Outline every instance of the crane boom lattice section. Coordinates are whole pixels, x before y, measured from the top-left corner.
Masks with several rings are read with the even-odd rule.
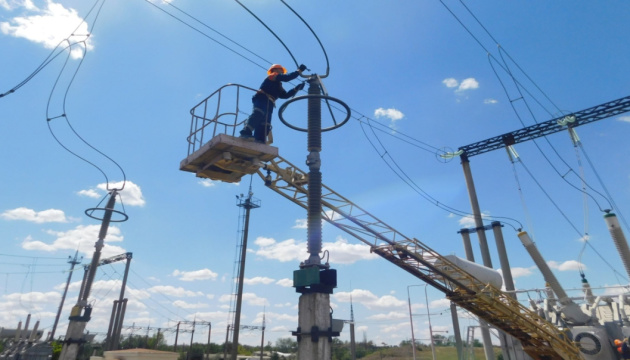
[[[322,183],[322,217],[331,224],[355,237],[369,246],[373,252],[441,291],[454,303],[520,340],[525,351],[534,358],[541,359],[575,360],[580,359],[579,350],[567,336],[553,325],[498,289],[477,279],[418,240],[407,237],[328,187]],[[307,210],[307,196],[308,174],[279,156],[257,172],[270,188]]]

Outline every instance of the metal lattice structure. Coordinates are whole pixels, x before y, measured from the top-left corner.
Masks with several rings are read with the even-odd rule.
[[[457,150],[463,151],[462,156],[470,157],[501,148],[507,146],[541,137],[565,130],[569,127],[575,127],[611,117],[630,111],[630,96],[628,96],[602,104],[570,114],[566,115],[533,125],[511,132],[461,147]]]
[[[466,309],[480,318],[520,340],[525,351],[531,356],[537,359],[554,359],[575,360],[580,359],[579,350],[566,334],[538,315],[498,289],[477,279],[416,239],[407,237],[328,187],[322,183],[322,217],[331,224],[355,237],[370,247],[371,251],[375,253],[437,289],[445,293],[446,297],[459,306]],[[277,157],[257,172],[271,189],[307,210],[307,194],[308,174],[281,157]]]

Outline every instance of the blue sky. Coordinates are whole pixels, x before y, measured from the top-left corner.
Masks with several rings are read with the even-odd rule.
[[[251,179],[234,184],[205,181],[179,170],[179,162],[186,157],[191,107],[228,82],[258,87],[270,63],[281,63],[291,71],[296,67],[285,48],[236,2],[175,0],[171,3],[113,0],[96,2],[0,0],[0,92],[4,94],[29,77],[63,39],[73,32],[70,58],[64,50],[19,89],[0,98],[0,167],[0,221],[2,232],[0,326],[13,327],[30,312],[46,331],[51,328],[68,272],[67,258],[78,250],[85,264],[92,255],[100,224],[83,213],[97,206],[106,194],[106,184],[128,180],[121,197],[129,220],[110,226],[103,257],[133,252],[127,294],[130,300],[124,325],[173,329],[178,320],[212,321],[212,342],[223,342],[233,284],[239,213],[234,196],[247,193]],[[315,30],[330,59],[330,75],[323,81],[330,95],[345,101],[353,110],[353,117],[345,126],[323,135],[322,182],[405,235],[416,238],[442,254],[465,256],[458,230],[473,223],[424,199],[419,191],[460,212],[471,211],[459,159],[444,161],[435,154],[628,95],[630,52],[628,44],[630,2],[494,2],[349,0],[308,2],[287,1]],[[611,207],[601,194],[610,193],[620,217],[630,210],[630,172],[624,144],[630,129],[630,113],[577,128],[584,150],[576,150],[564,131],[539,140],[540,151],[530,142],[515,146],[522,162],[512,165],[504,149],[470,158],[482,213],[514,219],[503,230],[517,289],[541,289],[545,284],[511,228],[518,222],[528,231],[570,295],[580,297],[580,266],[593,288],[627,284],[627,277],[603,222],[601,209]],[[352,296],[358,338],[392,345],[411,337],[407,299],[412,298],[416,338],[429,338],[422,282],[372,254],[364,244],[325,223],[323,243],[338,274],[338,287],[331,298],[335,318],[349,319]],[[251,188],[263,207],[252,211],[242,324],[260,326],[265,313],[268,341],[287,336],[296,328],[298,295],[291,286],[292,273],[306,257],[305,211],[265,187],[255,176]],[[298,62],[306,64],[313,73],[324,74],[327,66],[321,48],[310,32],[280,1],[242,1],[280,36]],[[95,311],[88,327],[91,332],[106,333],[112,301],[117,298],[125,265],[118,263],[101,267],[91,295]],[[283,157],[305,170],[306,136],[281,124],[276,114],[273,119],[275,144]],[[448,304],[437,290],[427,289],[434,330],[452,332]],[[83,271],[75,273],[57,334],[64,334],[70,307],[75,302]],[[259,344],[260,332],[241,332],[241,343]],[[580,173],[593,190],[588,198],[567,183],[581,187]],[[50,130],[62,144],[102,170],[74,157],[57,143]],[[409,178],[406,184],[387,165],[399,166]],[[488,234],[494,268],[500,268],[493,240]],[[462,329],[476,322],[461,314]],[[204,342],[208,334],[198,329],[194,338]],[[534,291],[521,295],[523,301],[540,296]],[[378,129],[376,138],[367,126],[368,120]],[[504,69],[510,69],[520,88]],[[475,235],[476,258],[481,260]],[[524,89],[526,102],[517,98]],[[346,328],[341,340],[350,339]],[[86,146],[73,131],[93,147]]]

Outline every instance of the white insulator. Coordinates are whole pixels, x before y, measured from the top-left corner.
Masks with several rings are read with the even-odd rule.
[[[595,300],[595,296],[593,295],[592,288],[591,288],[589,283],[584,278],[582,285],[583,292],[586,300],[589,305],[593,305]]]
[[[561,304],[565,304],[568,300],[568,296],[549,267],[533,242],[527,233],[524,231],[517,234],[522,243],[541,272],[545,280],[556,295]]]
[[[27,339],[28,330],[30,322],[31,316],[31,314],[28,314],[27,317],[26,322],[24,328],[24,334],[23,338],[26,339]],[[22,338],[21,336],[20,339]]]
[[[498,271],[461,258],[454,255],[446,255],[445,258],[461,269],[473,276],[484,284],[490,284],[496,288],[501,289],[503,282],[501,275]],[[436,265],[443,267],[447,267],[447,265],[436,262]],[[468,283],[463,285],[469,285]],[[444,272],[448,272],[448,270]]]
[[[629,277],[630,277],[630,249],[627,242],[624,234],[620,226],[617,218],[614,213],[609,213],[603,216],[605,220],[612,238],[615,245],[621,258],[623,264]]]
[[[36,341],[37,339],[37,334],[39,323],[40,323],[39,320],[37,320],[33,329],[31,332],[30,336],[28,339],[29,342],[32,343]]]
[[[535,263],[543,275],[546,282],[556,295],[561,306],[559,308],[564,317],[578,323],[590,323],[591,317],[583,312],[568,296],[551,270],[545,261],[535,245],[527,233],[524,231],[518,234],[518,236]]]
[[[20,339],[22,323],[23,322],[19,321],[17,329],[15,335],[14,341],[16,342]]]
[[[625,298],[624,294],[620,294],[618,298],[618,302],[620,319],[622,322],[624,326],[626,326],[630,325],[630,320],[625,310]]]

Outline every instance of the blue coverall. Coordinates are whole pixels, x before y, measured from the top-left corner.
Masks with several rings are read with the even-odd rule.
[[[265,78],[256,94],[252,97],[253,109],[251,114],[245,123],[245,128],[240,131],[241,137],[250,137],[253,130],[253,135],[256,141],[264,143],[269,130],[276,98],[287,99],[293,97],[298,91],[297,87],[286,92],[282,86],[282,82],[287,82],[293,80],[299,76],[298,70],[287,74],[272,74]]]

